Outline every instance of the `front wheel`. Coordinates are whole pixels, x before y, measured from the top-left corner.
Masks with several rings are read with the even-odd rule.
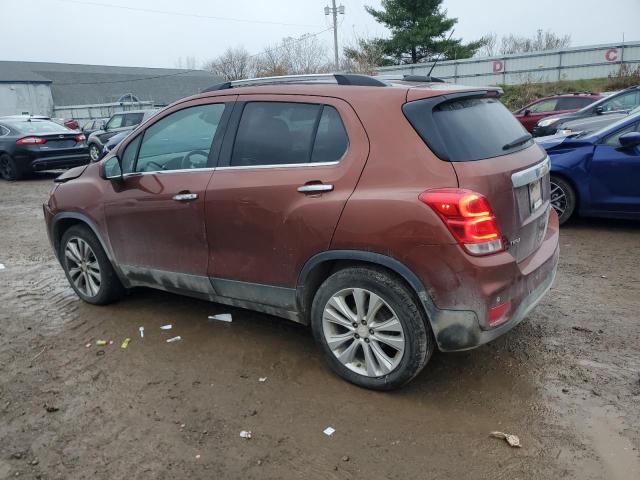
[[[567,181],[560,177],[552,175],[550,179],[551,189],[550,198],[551,196],[551,204],[558,214],[559,220],[559,224],[561,225],[568,221],[575,211],[576,203],[576,195],[574,189]]]
[[[390,390],[400,387],[416,376],[426,364],[434,351],[435,343],[427,320],[422,309],[410,289],[399,279],[382,269],[363,267],[342,269],[329,277],[318,289],[312,304],[311,321],[315,339],[319,343],[332,370],[348,381],[362,387],[379,390]]]
[[[102,305],[110,303],[120,298],[124,293],[124,289],[99,241],[90,229],[82,225],[74,225],[67,230],[62,237],[59,256],[68,281],[78,296],[83,300],[92,304]]]

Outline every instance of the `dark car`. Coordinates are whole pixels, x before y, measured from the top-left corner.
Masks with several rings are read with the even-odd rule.
[[[347,380],[369,389],[397,388],[417,376],[437,347],[443,351],[468,350],[495,339],[522,321],[553,284],[558,261],[559,218],[550,206],[549,158],[498,99],[501,90],[490,87],[462,87],[448,84],[398,81],[390,84],[368,76],[340,74],[260,79],[225,83],[169,106],[135,130],[100,162],[65,173],[43,207],[53,249],[78,297],[91,304],[106,304],[121,298],[126,288],[145,286],[280,316],[310,326],[331,368]]]
[[[85,136],[77,131],[73,131],[50,120],[26,116],[22,117],[0,117],[0,175],[7,180],[17,180],[33,171],[73,167],[85,164],[89,162],[88,148],[85,142]]]
[[[640,219],[640,113],[636,113],[594,132],[587,132],[561,137],[540,138],[538,142],[549,153],[551,164],[551,201],[559,216],[561,225],[575,213],[586,216]]]
[[[573,120],[596,116],[601,116],[613,114],[627,113],[640,105],[640,84],[615,93],[599,100],[575,112],[559,115],[553,115],[539,121],[533,131],[535,137],[547,136],[552,135],[563,129],[565,123]]]
[[[102,153],[101,158],[105,156],[115,147],[130,134],[132,130],[128,130],[119,133],[110,138],[104,147]]]
[[[84,135],[88,138],[93,133],[99,130],[103,130],[106,124],[106,119],[94,119],[88,121],[83,124],[81,130]]]
[[[514,116],[517,118],[527,131],[532,132],[538,121],[549,116],[573,112],[583,108],[602,98],[602,95],[594,93],[568,93],[566,94],[551,96],[539,99],[513,112]]]
[[[640,112],[640,106],[628,112],[614,113],[607,115],[601,115],[589,117],[568,121],[563,123],[562,128],[558,130],[558,133],[566,136],[573,133],[592,132],[599,130],[631,115],[634,115]],[[545,137],[537,137],[541,139]]]
[[[114,114],[108,121],[103,129],[95,131],[88,136],[87,142],[92,161],[96,161],[100,159],[105,144],[111,137],[122,131],[130,131],[134,128],[157,112],[157,109],[143,110],[122,112]]]

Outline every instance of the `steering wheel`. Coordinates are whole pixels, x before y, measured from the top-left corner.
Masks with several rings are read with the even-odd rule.
[[[150,170],[147,168],[151,165],[154,165],[158,167],[157,170],[163,170],[164,168],[164,166],[152,160],[148,160],[145,165],[144,167],[146,172],[150,171],[154,171],[155,170]]]
[[[194,166],[194,162],[191,160],[191,156],[196,155],[200,155],[205,157],[205,165],[209,155],[209,152],[202,150],[194,150],[185,155],[181,163],[181,168],[186,169],[199,168]]]

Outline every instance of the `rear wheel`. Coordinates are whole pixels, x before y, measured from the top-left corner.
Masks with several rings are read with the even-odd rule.
[[[92,162],[96,162],[101,159],[100,158],[101,154],[100,149],[95,143],[91,143],[89,146],[89,151],[90,157]]]
[[[576,205],[576,195],[574,189],[567,181],[560,177],[556,176],[551,176],[550,180],[551,186],[551,204],[558,214],[560,225],[564,224],[574,213]]]
[[[400,387],[416,376],[426,364],[433,352],[435,344],[426,318],[414,295],[401,280],[381,269],[362,267],[355,267],[342,270],[330,276],[318,289],[313,302],[311,316],[312,327],[315,339],[321,346],[330,367],[341,377],[357,385],[370,389],[389,390]]]
[[[2,154],[0,157],[0,175],[3,179],[8,180],[20,180],[23,176],[23,172],[19,168],[16,162],[10,155],[6,154]]]
[[[79,297],[86,302],[99,305],[111,303],[122,297],[124,293],[124,289],[99,241],[90,229],[82,225],[74,225],[65,232],[62,238],[60,248],[60,257],[63,268],[70,284]]]

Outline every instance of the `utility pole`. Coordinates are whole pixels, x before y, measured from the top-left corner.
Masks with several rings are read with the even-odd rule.
[[[324,10],[326,16],[331,14],[333,18],[334,47],[334,53],[335,67],[336,71],[339,71],[339,58],[338,41],[337,20],[338,14],[344,15],[345,11],[345,7],[341,5],[337,7],[336,4],[336,0],[332,0],[332,7],[326,6]]]

